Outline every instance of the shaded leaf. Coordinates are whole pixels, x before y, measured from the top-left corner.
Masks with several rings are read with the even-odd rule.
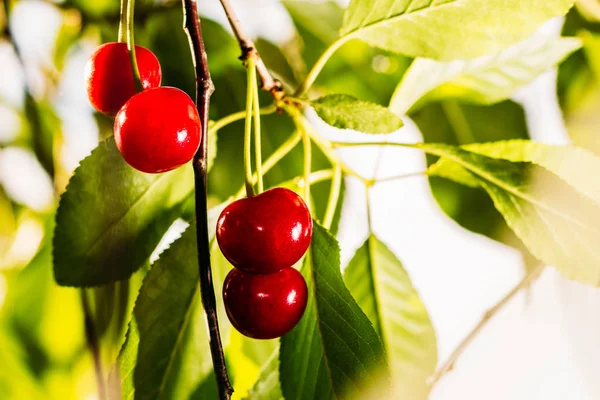
[[[402,120],[391,112],[386,108],[376,104],[359,100],[351,96],[342,94],[331,94],[312,101],[311,104],[317,113],[324,121],[333,126],[342,129],[350,129],[367,133],[389,133],[400,129],[403,125]]]
[[[437,360],[436,336],[427,311],[418,294],[412,286],[410,278],[401,263],[389,249],[375,235],[370,235],[363,245],[358,249],[345,271],[344,278],[349,290],[377,330],[383,342],[392,374],[392,379],[396,398],[404,398],[416,400],[428,398],[429,388],[425,380],[434,373]]]
[[[126,340],[118,357],[118,372],[112,373],[113,386],[121,387],[120,393],[115,394],[114,398],[127,398],[135,395],[135,399],[157,399],[188,398],[202,383],[213,368],[200,298],[195,229],[192,225],[159,257],[143,282],[135,305]],[[212,246],[211,257],[215,292],[219,294],[225,273],[230,267],[216,246]],[[222,204],[209,211],[209,229],[210,241],[214,236],[216,220],[226,204]],[[222,336],[226,338],[228,328],[222,303],[218,301],[218,312]]]
[[[193,175],[191,165],[186,165],[174,171],[158,175],[145,174],[130,167],[122,158],[112,137],[99,144],[92,154],[83,160],[68,184],[66,192],[62,195],[57,213],[53,242],[54,271],[56,280],[60,285],[73,286],[94,286],[126,278],[145,263],[167,229],[179,214],[181,204],[193,191]]]
[[[123,398],[129,398],[135,393],[135,399],[148,399],[171,398],[168,394],[169,378],[183,366],[180,357],[186,353],[179,350],[190,342],[190,330],[193,321],[201,324],[201,308],[199,304],[199,294],[195,234],[194,229],[188,228],[182,235],[159,259],[153,266],[143,283],[136,303],[126,340],[118,359],[120,369]],[[204,375],[208,374],[211,365],[207,340],[205,329],[193,329],[201,336],[194,339],[204,351],[199,352],[200,358],[194,360],[196,382],[187,385],[192,387],[199,383]],[[183,379],[191,374],[182,374]]]
[[[383,347],[370,321],[353,299],[343,282],[340,271],[339,247],[336,240],[322,227],[315,222],[311,247],[303,271],[310,293],[306,312],[299,324],[281,339],[280,358],[280,375],[282,392],[286,399],[320,399],[337,398],[341,399],[374,398],[388,398],[390,389],[390,378]]]
[[[574,38],[558,38],[547,35],[535,35],[496,54],[467,61],[460,60],[444,62],[421,58],[415,60],[402,79],[390,101],[390,108],[398,115],[405,114],[420,101],[420,105],[428,99],[443,98],[458,98],[477,103],[490,104],[509,98],[516,89],[528,83],[541,73],[554,66],[574,51],[581,47],[581,40]]]

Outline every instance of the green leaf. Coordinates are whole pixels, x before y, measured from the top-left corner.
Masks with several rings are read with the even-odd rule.
[[[47,398],[47,394],[40,385],[38,380],[28,368],[24,360],[26,357],[14,334],[0,320],[0,358],[3,364],[0,370],[0,398],[9,400],[26,399],[43,399]]]
[[[550,145],[526,140],[511,140],[490,143],[472,144],[463,147],[469,151],[491,157],[516,162],[530,162],[542,166],[558,176],[582,194],[597,202],[600,202],[600,183],[592,174],[582,173],[582,171],[600,171],[600,157],[585,149],[573,146]]]
[[[226,360],[228,367],[229,375],[236,393],[236,397],[243,398],[247,396],[250,390],[256,383],[260,376],[262,367],[272,358],[273,354],[278,354],[279,341],[275,339],[271,340],[256,340],[245,336],[233,329],[229,336],[229,344],[225,350]]]
[[[403,126],[402,120],[391,112],[390,110],[377,104],[361,101],[351,96],[343,94],[331,94],[312,101],[311,104],[319,116],[321,118],[330,125],[342,129],[350,129],[367,133],[389,133],[397,130]]]
[[[126,340],[118,357],[118,373],[113,373],[111,377],[117,387],[121,386],[121,393],[115,398],[128,398],[134,395],[136,399],[157,399],[188,398],[210,373],[212,366],[202,307],[200,300],[195,230],[192,226],[187,229],[160,257],[153,265],[143,283],[135,305]],[[216,246],[212,246],[211,256],[213,277],[215,284],[215,292],[220,292],[225,273],[230,267]],[[225,204],[221,204],[209,211],[209,227],[210,241],[214,236],[214,225]],[[222,303],[218,301],[218,313],[222,336],[226,337],[229,325],[226,320]]]
[[[494,55],[481,57],[470,61],[459,60],[448,62],[444,62],[421,58],[415,60],[402,79],[390,101],[390,107],[397,115],[404,115],[419,102],[421,104],[427,100],[442,98],[458,98],[477,103],[490,104],[509,98],[516,89],[528,83],[541,73],[554,66],[570,54],[581,47],[581,40],[576,38],[557,38],[547,35],[535,35]]]
[[[130,167],[122,158],[112,137],[102,143],[87,157],[80,164],[62,196],[57,213],[53,243],[54,271],[56,280],[60,285],[73,286],[93,286],[127,278],[147,260],[167,229],[179,214],[181,204],[193,191],[193,172],[190,164],[173,171],[158,175],[145,174]]]
[[[436,0],[432,1],[352,0],[344,16],[344,22],[340,33],[342,37],[359,38],[374,46],[390,51],[417,57],[423,57],[444,60],[473,58],[497,52],[507,46],[523,39],[531,34],[545,21],[553,17],[566,14],[573,4],[574,0]]]
[[[311,247],[303,268],[310,294],[306,312],[299,324],[289,333],[281,338],[280,361],[280,374],[282,393],[287,400],[300,399],[329,399],[389,398],[390,393],[390,381],[389,368],[386,362],[383,346],[370,321],[353,299],[343,282],[340,270],[339,246],[336,240],[322,227],[315,222]]]
[[[416,111],[411,117],[422,133],[425,142],[463,145],[468,143],[497,141],[512,139],[526,139],[528,135],[524,111],[521,106],[509,100],[489,106],[470,104],[460,104],[455,101],[446,100],[440,103],[431,103]],[[464,178],[471,181],[468,187],[446,179],[430,176],[429,180],[433,195],[445,213],[464,228],[505,243],[503,232],[511,232],[503,218],[494,206],[493,202],[469,172],[465,171]],[[428,157],[429,164],[437,161],[437,157]],[[463,169],[458,165],[456,169]]]
[[[406,57],[375,49],[364,43],[356,41],[351,45],[340,48],[330,60],[320,74],[316,83],[326,93],[347,93],[361,99],[383,104],[388,102],[394,88],[411,61]],[[297,30],[299,36],[281,49],[288,54],[288,58],[294,67],[299,78],[303,78],[307,71],[306,65],[312,66],[336,38],[342,23],[344,11],[336,0],[322,0],[317,2],[309,0],[283,0],[282,2],[288,11]]]
[[[175,361],[180,346],[186,342],[184,338],[193,319],[199,308],[199,296],[195,230],[188,228],[176,242],[168,249],[163,254],[153,266],[143,283],[134,308],[134,314],[126,340],[119,358],[123,398],[127,398],[134,393],[136,399],[152,399],[165,398],[165,389],[173,369],[181,367]],[[199,378],[208,373],[210,365],[209,357],[200,357],[197,361]],[[197,339],[199,344],[205,346],[206,354],[209,353],[206,335]],[[197,330],[200,335],[205,330]]]
[[[487,157],[479,154],[445,145],[431,144],[417,145],[428,153],[442,157],[461,166],[475,177],[492,198],[495,206],[503,216],[509,226],[528,248],[534,256],[548,264],[554,266],[566,277],[594,286],[600,286],[600,255],[596,245],[600,239],[600,210],[598,202],[582,194],[572,186],[544,168],[529,162],[514,163],[510,161]],[[595,193],[595,189],[586,188],[586,193]]]
[[[345,271],[344,277],[349,290],[375,327],[383,342],[392,374],[392,379],[396,398],[405,398],[415,400],[428,398],[429,390],[425,380],[434,373],[437,360],[437,353],[435,332],[426,309],[411,283],[410,278],[401,263],[389,249],[375,236],[371,235],[357,251]]]
[[[600,169],[600,158],[590,151],[574,146],[551,145],[525,140],[510,140],[487,143],[478,143],[462,146],[465,150],[493,158],[507,160],[513,162],[530,162],[545,168],[564,180],[581,194],[586,196],[595,201],[600,203],[600,182],[590,174],[581,173],[582,170],[594,171]],[[463,167],[445,158],[441,159],[429,169],[434,175],[450,178],[461,184],[474,183],[473,178]]]
[[[55,112],[51,104],[45,101],[36,102],[32,95],[27,92],[25,94],[25,116],[30,129],[31,141],[31,146],[37,158],[44,169],[48,173],[50,177],[54,177],[55,172],[54,149],[55,138],[61,138],[61,121]]]
[[[249,390],[248,394],[245,398],[245,400],[279,400],[283,398],[279,376],[279,349],[277,349],[265,364],[260,373],[253,387]]]

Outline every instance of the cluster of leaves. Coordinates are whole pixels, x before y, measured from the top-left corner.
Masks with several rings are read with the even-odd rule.
[[[566,14],[573,2],[565,0],[461,0],[420,2],[353,0],[345,11],[334,2],[310,3],[283,1],[296,27],[298,38],[283,47],[258,39],[258,49],[268,68],[291,89],[300,86],[298,102],[309,105],[327,124],[372,135],[397,131],[411,117],[423,132],[424,144],[390,143],[430,154],[428,173],[434,194],[445,212],[464,227],[518,247],[540,261],[554,266],[569,278],[600,287],[599,259],[594,244],[600,237],[600,189],[589,174],[600,161],[582,138],[575,141],[583,147],[545,145],[529,141],[522,108],[510,100],[512,93],[575,52],[562,67],[577,72],[577,79],[559,79],[559,94],[567,115],[582,124],[579,113],[588,109],[575,101],[583,90],[596,99],[598,91],[590,92],[590,82],[596,83],[600,44],[593,33],[597,26],[583,20],[576,10],[570,11],[565,28],[568,38],[531,34],[547,19]],[[17,305],[0,318],[0,354],[10,367],[0,371],[0,398],[15,398],[17,385],[3,383],[19,380],[28,398],[43,398],[42,371],[32,376],[11,347],[19,348],[10,332],[41,332],[21,347],[29,354],[46,354],[48,345],[38,343],[46,332],[36,325],[57,315],[28,318],[22,300],[30,289],[39,290],[29,308],[39,309],[59,290],[71,296],[68,304],[79,306],[75,289],[57,289],[50,274],[51,262],[58,285],[79,287],[94,300],[94,319],[109,350],[102,357],[110,365],[109,388],[114,397],[149,399],[217,397],[199,291],[194,227],[186,229],[155,261],[155,254],[169,227],[194,221],[192,172],[189,166],[157,177],[134,171],[121,159],[111,137],[106,138],[76,169],[54,215],[48,215],[47,233],[39,254],[10,282],[9,301]],[[300,268],[310,288],[308,308],[298,327],[278,341],[258,342],[245,338],[231,329],[219,302],[219,313],[226,355],[237,396],[250,399],[377,398],[426,398],[430,389],[425,382],[437,364],[436,336],[430,318],[401,261],[371,232],[342,273],[335,224],[328,230],[315,221],[313,243]],[[140,44],[152,48],[162,62],[165,85],[177,86],[194,95],[194,79],[186,35],[179,29],[182,11],[167,4],[156,13],[148,12],[135,34]],[[217,89],[210,112],[214,121],[244,108],[245,77],[236,42],[219,24],[202,19],[211,73]],[[210,132],[210,235],[219,212],[243,186],[241,123],[234,123]],[[115,40],[114,2],[73,1],[87,25],[99,27],[103,41]],[[298,127],[286,115],[263,115],[263,153],[272,155]],[[265,186],[295,185],[302,174],[302,150],[296,147],[265,174]],[[312,170],[332,168],[331,144],[314,132]],[[211,238],[213,270],[216,293],[230,267]],[[312,185],[315,218],[324,215],[329,185]],[[83,347],[82,325],[69,345]],[[55,165],[47,156],[55,151],[38,153],[43,165]],[[571,36],[579,29],[587,29],[583,39]],[[32,359],[30,369],[45,363]],[[351,145],[378,145],[365,140]],[[72,319],[81,319],[81,314],[66,314]],[[98,115],[100,127],[108,122]]]

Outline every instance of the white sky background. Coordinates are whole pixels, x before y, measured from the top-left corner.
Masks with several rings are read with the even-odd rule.
[[[439,382],[432,394],[431,399],[495,400],[499,399],[590,400],[600,398],[600,381],[597,376],[600,365],[600,346],[596,343],[600,337],[600,291],[563,279],[552,269],[547,269],[529,293],[521,293],[489,324],[459,360],[455,368]],[[437,332],[440,360],[444,360],[456,345],[479,320],[485,311],[513,287],[522,277],[522,260],[515,250],[463,229],[443,214],[432,195],[425,177],[416,177],[376,185],[372,190],[373,224],[375,232],[403,262],[429,311]],[[66,144],[64,155],[68,166],[72,168],[94,148],[98,135],[84,89],[83,65],[96,44],[85,43],[74,51],[68,62],[55,103],[63,122]],[[568,143],[555,94],[555,72],[548,72],[515,96],[526,108],[531,136],[539,142]],[[21,2],[15,12],[13,28],[28,64],[36,66],[47,62],[50,47],[61,17],[46,4]],[[33,208],[43,208],[43,201],[51,196],[47,178],[29,155],[14,149],[0,150],[0,182],[12,194]],[[251,34],[263,36],[276,42],[285,41],[293,32],[291,22],[275,0],[233,0],[242,22]],[[364,189],[357,180],[347,179],[344,219],[339,238],[342,248],[342,262],[346,263],[367,235]],[[13,107],[22,104],[22,75],[8,45],[3,42],[0,46],[0,97]],[[425,170],[424,155],[416,150],[389,148],[383,151],[379,177]],[[372,148],[349,148],[341,150],[346,161],[367,177],[372,174],[379,150]],[[0,142],[8,141],[19,125],[8,107],[0,106]],[[405,118],[406,127],[390,136],[389,140],[420,141],[422,137],[411,120]],[[202,14],[223,23],[226,19],[217,2],[202,2]],[[27,78],[36,93],[43,91],[39,70],[35,67],[27,70]],[[323,135],[333,138],[341,133],[316,121]],[[553,21],[544,28],[558,33],[562,21]],[[3,282],[0,282],[0,303],[3,296]],[[36,26],[25,31],[22,26]],[[282,16],[273,19],[274,12]]]

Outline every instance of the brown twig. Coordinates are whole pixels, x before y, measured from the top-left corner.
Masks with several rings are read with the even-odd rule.
[[[515,295],[523,289],[528,287],[541,273],[544,267],[541,263],[534,268],[529,270],[519,283],[512,289],[497,303],[486,312],[482,318],[466,337],[462,340],[449,357],[435,372],[429,379],[427,383],[430,388],[434,386],[445,373],[452,370],[457,360],[494,315],[498,313]]]
[[[240,58],[243,62],[250,57],[254,57],[256,70],[261,83],[261,89],[269,91],[276,101],[281,100],[284,95],[283,87],[281,83],[271,75],[256,49],[254,42],[247,36],[242,27],[236,12],[229,0],[220,0],[221,3],[234,34],[237,39],[242,52]]]
[[[214,89],[210,75],[204,43],[197,8],[196,0],[182,0],[184,12],[184,29],[189,39],[196,77],[196,103],[202,123],[202,140],[198,151],[194,157],[193,162],[195,189],[195,202],[197,243],[201,296],[208,328],[211,353],[220,399],[230,399],[233,392],[228,376],[219,330],[210,259],[210,250],[208,230],[207,201],[207,178],[208,116],[210,97]]]

